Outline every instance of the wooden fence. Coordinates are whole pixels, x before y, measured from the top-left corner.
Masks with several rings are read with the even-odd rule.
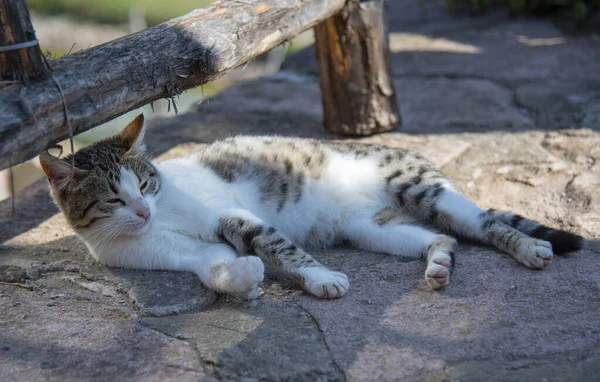
[[[0,0],[0,170],[29,159],[71,135],[80,133],[158,99],[174,97],[187,89],[208,83],[314,26],[320,69],[325,128],[333,132],[346,135],[368,135],[393,129],[400,121],[389,65],[388,37],[384,14],[384,0],[221,0],[208,7],[99,46],[44,63],[24,0]]]

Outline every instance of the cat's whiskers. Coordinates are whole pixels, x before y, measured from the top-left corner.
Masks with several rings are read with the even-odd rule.
[[[97,239],[103,236],[106,232],[113,227],[115,223],[113,222],[109,222],[94,228],[84,236],[85,240],[89,242],[91,244]]]
[[[93,251],[99,252],[100,248],[103,247],[110,233],[114,231],[117,227],[111,227],[111,230],[107,231],[104,235],[99,236],[94,242],[90,242],[90,246],[95,250]]]
[[[96,245],[96,246],[95,250],[100,253],[101,253],[108,244],[121,233],[122,233],[127,226],[126,225],[118,224],[120,222],[116,222],[112,228]]]
[[[93,248],[99,247],[99,246],[111,233],[120,227],[119,221],[113,221],[115,222],[110,222],[100,228],[87,240]]]
[[[80,250],[89,251],[85,244],[85,242],[91,243],[97,236],[102,234],[101,232],[106,229],[111,225],[106,223],[92,228],[82,235],[78,235],[80,239],[73,244],[70,249],[72,251]],[[73,224],[73,228],[76,228],[80,225],[77,223]]]
[[[78,239],[80,240],[76,240],[76,242],[71,246],[70,251],[75,252],[81,250],[88,252],[88,248],[86,246],[84,240],[83,242],[81,238]]]

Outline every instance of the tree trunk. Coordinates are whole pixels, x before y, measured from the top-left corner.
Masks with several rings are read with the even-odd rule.
[[[317,54],[320,67],[320,76],[325,128],[331,132],[344,135],[363,136],[389,131],[395,128],[401,121],[390,70],[387,23],[384,14],[384,0],[349,0],[342,12],[326,20],[315,28]]]
[[[24,0],[0,0],[0,50],[4,47],[12,50],[0,51],[0,80],[7,81],[17,81],[28,83],[31,78],[47,73],[47,69],[43,61],[41,50],[38,44],[27,47],[12,49],[8,46],[13,45],[36,41],[35,32],[32,25],[28,8]]]

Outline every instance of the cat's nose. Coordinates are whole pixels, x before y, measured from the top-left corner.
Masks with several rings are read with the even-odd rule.
[[[142,198],[139,198],[133,202],[132,206],[136,215],[144,219],[144,220],[148,219],[148,218],[150,214],[150,209],[148,204],[147,201]]]

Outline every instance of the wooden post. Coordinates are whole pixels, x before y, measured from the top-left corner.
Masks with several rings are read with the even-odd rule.
[[[41,55],[41,50],[39,46],[36,42],[35,32],[32,25],[28,8],[24,0],[0,0],[0,80],[7,81],[14,81],[27,82],[31,79],[48,71]]]
[[[342,11],[337,15],[331,17],[315,27],[316,46],[320,69],[320,79],[324,112],[324,122],[326,130],[343,135],[364,136],[389,131],[401,123],[401,119],[395,95],[395,90],[390,71],[387,22],[384,16],[384,0],[349,0]]]

